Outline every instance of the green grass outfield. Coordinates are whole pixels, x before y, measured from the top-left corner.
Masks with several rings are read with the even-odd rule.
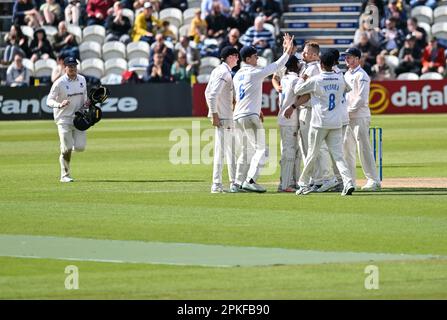
[[[269,189],[267,194],[223,194],[213,195],[209,193],[212,166],[203,164],[172,165],[169,161],[169,150],[175,144],[167,138],[172,129],[183,128],[191,132],[191,119],[178,119],[104,120],[88,132],[87,152],[72,155],[72,173],[77,182],[70,184],[59,184],[58,141],[56,126],[50,121],[36,121],[0,122],[0,234],[33,235],[80,238],[248,246],[323,251],[422,254],[447,256],[447,188],[413,188],[385,189],[379,193],[357,192],[351,197],[341,197],[338,193],[314,194],[303,197],[275,193],[280,168],[273,174],[260,179]],[[0,257],[0,298],[65,299],[79,298],[210,299],[302,299],[327,298],[331,299],[426,298],[447,299],[447,260],[371,262],[380,268],[380,290],[364,289],[365,268],[369,263],[347,263],[227,268],[117,263]],[[447,179],[447,115],[374,116],[371,123],[384,129],[384,179],[393,177],[412,178],[426,177]],[[64,290],[65,266],[70,264],[78,265],[80,272],[80,290]],[[267,118],[266,128],[276,128],[276,118]],[[208,120],[201,119],[201,129],[210,127]],[[358,167],[358,178],[363,175]]]

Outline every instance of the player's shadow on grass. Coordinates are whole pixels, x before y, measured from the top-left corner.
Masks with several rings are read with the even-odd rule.
[[[104,180],[83,180],[83,182],[107,183],[196,183],[207,182],[204,180],[181,180],[173,179],[153,180],[122,180],[106,179]]]

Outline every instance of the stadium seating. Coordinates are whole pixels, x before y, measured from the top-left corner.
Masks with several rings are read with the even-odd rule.
[[[186,1],[188,2],[188,8],[200,8],[201,6],[201,0],[190,0]]]
[[[387,55],[385,57],[385,61],[386,63],[392,70],[396,69],[399,64],[399,58],[395,56],[391,55]]]
[[[98,79],[102,78],[104,74],[104,63],[101,59],[95,58],[91,58],[93,59],[87,59],[81,62],[81,73],[86,76],[94,77]]]
[[[34,74],[34,63],[29,59],[24,58],[22,61],[23,65],[29,70],[31,75],[33,76]]]
[[[431,25],[427,23],[423,22],[418,22],[418,26],[424,29],[427,34],[427,36],[430,40],[432,35],[431,29]]]
[[[45,25],[41,28],[43,28],[50,43],[53,43],[54,41],[54,37],[57,33],[58,31],[56,27],[47,25]]]
[[[218,58],[214,57],[205,57],[201,59],[201,62],[199,70],[199,74],[211,74],[211,73],[215,67],[216,67],[220,64],[220,60]]]
[[[417,18],[418,22],[424,22],[430,24],[434,23],[433,22],[433,11],[430,7],[426,6],[417,6],[411,10],[411,16]]]
[[[75,36],[76,40],[78,44],[81,44],[82,40],[82,30],[79,26],[75,25],[67,25],[67,31]]]
[[[147,58],[135,58],[133,59],[128,61],[128,70],[130,71],[134,71],[141,77],[144,75],[146,71],[149,64],[149,59]]]
[[[130,9],[126,8],[125,7],[122,11],[123,16],[124,16],[128,18],[129,18],[131,24],[133,27],[135,16],[134,11]]]
[[[92,41],[83,41],[79,47],[80,56],[81,60],[89,59],[94,58],[101,58],[102,54],[101,53],[101,46],[99,43]]]
[[[176,8],[167,8],[160,11],[160,19],[163,20],[169,21],[171,25],[175,25],[176,27],[180,27],[182,24],[183,19],[183,15],[181,10]]]
[[[442,80],[443,78],[444,77],[440,74],[436,72],[428,72],[423,74],[418,78],[421,80]]]
[[[150,53],[150,47],[148,43],[143,41],[140,41],[136,42],[130,42],[127,46],[126,51],[127,49],[127,60],[131,60],[135,58],[145,58],[149,59]]]
[[[193,19],[195,15],[195,10],[196,12],[197,8],[189,8],[183,12],[183,25],[189,25]]]
[[[42,60],[37,60],[34,64],[34,76],[37,77],[51,77],[52,71],[57,65],[56,61],[52,59],[40,59]]]
[[[33,39],[34,35],[34,31],[32,27],[26,26],[24,25],[20,27],[23,34],[26,36],[31,40]]]
[[[436,8],[433,13],[434,19],[434,23],[445,22],[447,22],[447,5],[445,5]]]
[[[98,43],[102,45],[104,41],[106,33],[106,29],[103,26],[99,25],[90,25],[92,26],[88,26],[83,29],[83,41],[93,41]]]
[[[184,25],[179,28],[179,37],[186,36],[190,35],[189,34],[190,26],[188,23],[188,25]]]
[[[407,72],[409,73],[402,73],[396,78],[399,80],[419,80],[419,76],[415,73]]]
[[[127,61],[122,58],[115,58],[105,61],[105,73],[106,75],[113,74],[121,75],[123,71],[127,70]]]
[[[432,26],[431,32],[433,36],[442,39],[447,39],[447,22],[439,22],[441,23],[437,23]]]
[[[107,60],[115,58],[126,58],[126,46],[122,42],[116,41],[110,41],[112,42],[107,42],[103,44],[102,50],[102,54],[103,60],[107,61]]]

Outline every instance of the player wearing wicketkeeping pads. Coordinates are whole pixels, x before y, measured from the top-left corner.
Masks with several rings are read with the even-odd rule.
[[[59,158],[61,170],[60,182],[72,182],[73,180],[70,174],[70,163],[72,151],[81,152],[85,150],[86,144],[86,131],[81,131],[75,128],[73,124],[75,113],[84,108],[87,101],[87,87],[85,78],[81,75],[77,74],[77,62],[75,58],[71,57],[64,58],[65,72],[67,73],[55,81],[52,86],[47,99],[47,105],[53,109],[54,119],[57,125],[60,141],[60,149],[61,153]]]
[[[244,63],[236,74],[233,79],[236,98],[236,103],[233,118],[236,123],[236,128],[241,132],[240,137],[242,145],[241,153],[237,161],[236,184],[230,191],[235,192],[243,190],[255,192],[266,192],[265,188],[256,183],[261,168],[264,164],[266,156],[266,150],[265,131],[262,123],[263,117],[261,110],[262,104],[262,86],[264,78],[272,74],[285,65],[290,55],[294,54],[293,38],[286,33],[283,43],[284,53],[277,61],[263,68],[257,67],[257,50],[253,47],[247,46],[242,48],[240,52],[241,58]]]
[[[208,116],[215,127],[215,141],[213,171],[213,183],[211,189],[211,193],[218,193],[223,192],[222,177],[223,166],[225,161],[227,162],[230,185],[234,183],[236,170],[233,112],[233,102],[234,96],[231,69],[236,66],[239,59],[239,53],[237,49],[233,47],[228,46],[222,49],[221,55],[222,63],[212,71],[210,78],[205,91],[205,96],[209,110]]]
[[[358,149],[360,160],[367,183],[362,188],[362,190],[376,191],[380,190],[381,186],[377,171],[373,154],[370,143],[369,131],[371,116],[369,105],[370,79],[368,75],[360,65],[361,52],[356,48],[349,48],[345,53],[345,57],[346,63],[349,69],[345,75],[346,82],[352,87],[352,91],[346,95],[347,104],[350,120],[346,132],[344,144],[344,154],[355,185],[356,167],[356,149]]]
[[[296,84],[304,80],[298,76],[301,66],[296,56],[291,56],[286,64],[286,71],[280,81],[282,92],[279,96],[279,102],[278,123],[280,130],[281,141],[280,180],[280,184],[278,187],[278,192],[295,192],[301,171],[301,154],[299,142],[300,140],[298,119],[299,111],[294,104],[296,98],[293,91]],[[292,106],[292,108],[287,107]]]
[[[332,54],[328,52],[321,56],[321,63],[322,73],[316,76],[310,78],[304,83],[295,85],[294,92],[298,95],[311,94],[312,115],[309,132],[309,146],[308,153],[305,160],[305,165],[299,180],[300,189],[295,193],[298,195],[305,195],[315,190],[310,187],[310,179],[313,172],[321,145],[325,140],[330,154],[334,160],[343,180],[344,188],[341,195],[350,195],[355,190],[350,173],[343,157],[342,144],[342,135],[341,131],[343,114],[340,110],[341,101],[345,92],[351,90],[341,74],[336,74],[332,69],[334,62],[334,58]]]

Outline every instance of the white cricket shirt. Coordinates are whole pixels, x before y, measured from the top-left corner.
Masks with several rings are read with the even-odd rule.
[[[220,119],[225,120],[233,120],[233,84],[230,67],[224,62],[215,68],[212,72],[205,91],[205,97],[209,110],[208,117],[211,117],[213,113],[217,113]]]
[[[244,64],[242,66],[234,76],[233,81],[236,99],[236,103],[234,113],[234,120],[252,115],[260,115],[262,104],[262,84],[265,78],[284,66],[288,60],[289,55],[285,52],[278,60],[263,68],[250,66],[252,65]]]
[[[346,81],[352,89],[346,96],[348,112],[350,118],[356,118],[371,117],[369,106],[370,79],[370,78],[366,72],[359,66],[353,70],[348,70],[344,76]]]
[[[87,100],[87,87],[85,78],[81,75],[78,74],[76,79],[72,80],[65,74],[54,82],[47,98],[47,105],[53,109],[54,119],[57,124],[73,124],[73,120],[76,112],[82,108]],[[60,108],[61,102],[66,99],[70,101],[69,105],[63,108]]]
[[[289,72],[284,75],[281,79],[282,92],[279,96],[279,107],[280,109],[278,113],[278,124],[282,126],[298,126],[298,115],[299,109],[295,110],[292,115],[288,120],[284,115],[284,110],[295,102],[296,96],[293,91],[294,88],[298,82],[301,83],[303,82],[303,79],[299,77],[297,73]]]

